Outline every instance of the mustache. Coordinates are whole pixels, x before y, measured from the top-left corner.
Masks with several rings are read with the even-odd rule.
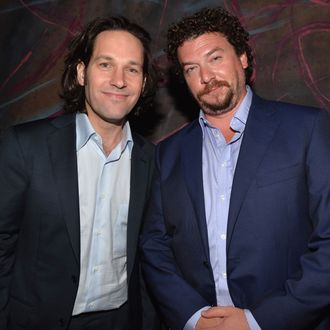
[[[205,86],[197,95],[199,98],[206,94],[210,93],[210,92],[216,88],[225,87],[230,87],[229,83],[226,81],[221,81],[213,79],[207,84]]]

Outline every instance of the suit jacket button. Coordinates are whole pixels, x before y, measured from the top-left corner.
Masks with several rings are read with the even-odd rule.
[[[64,327],[65,326],[65,322],[63,318],[61,318],[60,317],[59,322],[60,327]]]
[[[203,261],[203,265],[207,268],[209,269],[210,267],[210,265],[208,261]]]

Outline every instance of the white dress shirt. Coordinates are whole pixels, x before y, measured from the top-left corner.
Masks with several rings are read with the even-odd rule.
[[[133,142],[128,121],[123,128],[123,137],[120,142],[108,156],[104,154],[101,137],[94,130],[86,114],[78,113],[76,117],[76,139],[78,174],[79,196],[81,248],[80,259],[80,274],[78,291],[74,306],[73,315],[84,313],[117,308],[127,301],[127,262],[126,258],[127,224],[130,184],[131,160],[131,154]]]

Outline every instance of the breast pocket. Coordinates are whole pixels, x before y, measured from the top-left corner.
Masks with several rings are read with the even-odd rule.
[[[113,242],[113,254],[114,258],[120,258],[126,256],[127,231],[128,206],[128,204],[121,204],[119,207],[118,213],[116,219],[113,232],[114,233]]]
[[[274,171],[262,171],[264,172],[258,174],[257,177],[257,186],[260,187],[288,181],[289,180],[291,180],[296,179],[300,177],[301,179],[304,175],[304,168],[302,164],[297,164],[292,166],[278,169]]]

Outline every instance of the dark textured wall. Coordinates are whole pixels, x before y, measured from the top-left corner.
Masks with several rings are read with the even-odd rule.
[[[12,1],[0,0],[0,130],[10,125],[48,116],[61,110],[61,102],[58,96],[60,78],[63,66],[63,58],[69,41],[77,30],[87,22],[96,16],[122,14],[142,25],[150,32],[154,40],[153,51],[154,62],[162,76],[154,107],[154,113],[136,125],[154,141],[158,140],[189,121],[194,113],[188,95],[180,91],[169,82],[167,71],[169,65],[164,54],[166,30],[169,24],[183,15],[193,12],[203,7],[221,5],[238,15],[251,34],[251,43],[256,55],[256,64],[254,90],[264,97],[296,103],[321,107],[330,110],[330,0],[275,1],[267,0],[216,1],[132,0],[128,1],[122,0],[111,1],[101,0],[90,1],[86,0],[48,0]]]

